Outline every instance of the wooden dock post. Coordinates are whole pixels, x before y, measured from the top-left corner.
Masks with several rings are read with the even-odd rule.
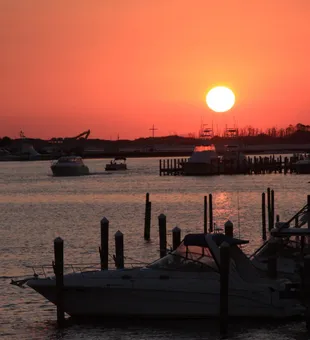
[[[277,254],[278,246],[277,241],[273,238],[272,237],[269,241],[269,247],[271,255],[268,258],[267,269],[268,277],[272,278],[273,279],[277,278]]]
[[[308,222],[307,225],[309,230],[310,228],[310,195],[307,195],[307,203],[308,207],[307,212],[308,218]]]
[[[56,296],[57,318],[57,323],[59,327],[63,327],[65,320],[63,295],[64,281],[64,242],[61,237],[57,237],[54,241],[54,261],[53,266],[56,279]]]
[[[213,208],[212,195],[210,192],[209,197],[209,232],[212,233],[213,231]]]
[[[306,255],[303,259],[304,267],[303,265],[302,278],[303,299],[303,301],[306,305],[306,309],[305,318],[307,330],[310,331],[310,255]]]
[[[159,163],[159,175],[162,176],[162,161],[160,158]]]
[[[167,247],[166,234],[166,217],[164,214],[160,214],[158,217],[159,227],[159,236],[160,254],[160,258],[166,256]]]
[[[151,203],[149,199],[149,193],[146,193],[145,210],[145,215],[144,232],[144,239],[148,241],[150,240],[150,236],[151,220]]]
[[[206,235],[207,231],[207,196],[204,196],[204,232]]]
[[[172,240],[173,250],[174,250],[180,245],[181,241],[181,229],[177,226],[173,228],[172,233]]]
[[[271,227],[270,231],[273,227],[274,229],[274,225],[275,211],[275,200],[274,191],[272,188],[271,193]]]
[[[226,236],[233,237],[233,223],[229,220],[225,223],[224,227],[225,233]]]
[[[272,229],[271,226],[271,195],[270,188],[267,188],[267,205],[268,221],[268,230],[270,231]]]
[[[229,301],[228,302],[229,290],[229,283],[230,261],[230,247],[227,242],[223,242],[220,247],[220,330],[221,336],[225,336],[228,331],[229,311],[228,313],[229,305],[228,307]]]
[[[115,261],[115,265],[117,269],[123,269],[124,267],[124,236],[122,232],[118,230],[115,234],[114,239],[115,237],[115,255],[114,259]]]
[[[99,249],[100,254],[101,270],[108,269],[108,265],[109,247],[109,222],[107,218],[103,217],[103,219],[101,221],[101,245]]]
[[[265,194],[263,191],[262,196],[262,239],[265,240],[267,239],[266,222],[266,201]]]

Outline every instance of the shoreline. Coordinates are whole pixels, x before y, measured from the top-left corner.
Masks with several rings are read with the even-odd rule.
[[[159,157],[163,158],[180,157],[189,157],[192,155],[192,151],[163,151],[141,152],[93,152],[87,153],[87,151],[79,155],[84,159],[112,159],[116,157],[133,158],[155,158]],[[274,151],[270,150],[243,150],[239,151],[247,155],[268,155],[302,153],[309,152],[309,150],[302,150],[296,146],[296,149]],[[36,157],[30,158],[24,155],[19,158],[15,158],[0,159],[0,163],[3,162],[10,162],[39,161],[51,161],[59,159],[60,155],[41,154],[41,155]],[[218,153],[221,155],[221,152]]]

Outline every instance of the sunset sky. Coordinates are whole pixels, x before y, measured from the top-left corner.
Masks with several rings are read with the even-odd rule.
[[[120,138],[134,138],[152,135],[149,129],[154,123],[157,128],[156,135],[185,134],[198,131],[202,119],[207,123],[221,126],[237,124],[239,128],[249,124],[263,129],[274,125],[281,127],[300,122],[310,124],[310,0],[101,0],[0,0],[0,136],[8,135],[16,138],[22,129],[26,136],[44,138],[74,136],[85,130],[91,129],[90,138],[116,138],[119,132]],[[206,91],[215,85],[228,85],[236,94],[236,106],[226,114],[212,113],[205,103]]]

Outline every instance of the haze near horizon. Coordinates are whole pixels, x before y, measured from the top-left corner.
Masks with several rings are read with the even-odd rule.
[[[1,43],[0,136],[17,137],[21,129],[27,137],[45,138],[73,136],[90,128],[92,138],[132,138],[150,136],[153,123],[158,129],[155,135],[184,134],[198,131],[202,119],[206,123],[223,126],[236,124],[240,127],[251,125],[261,129],[275,125],[281,127],[301,122],[309,125],[310,101],[310,65],[309,61],[310,15],[310,2],[306,0],[258,1],[228,0],[224,1],[192,0],[104,0],[56,0],[52,2],[37,0],[0,0]],[[208,90],[217,85],[230,87],[236,95],[236,105],[227,113],[214,113],[206,106],[205,97]]]

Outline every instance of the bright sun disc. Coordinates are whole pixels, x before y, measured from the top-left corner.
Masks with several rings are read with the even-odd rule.
[[[209,108],[214,111],[217,112],[225,112],[231,109],[233,106],[235,102],[235,96],[233,92],[233,91],[226,87],[222,86],[218,86],[213,88],[208,92],[208,93],[206,97],[206,102]]]

